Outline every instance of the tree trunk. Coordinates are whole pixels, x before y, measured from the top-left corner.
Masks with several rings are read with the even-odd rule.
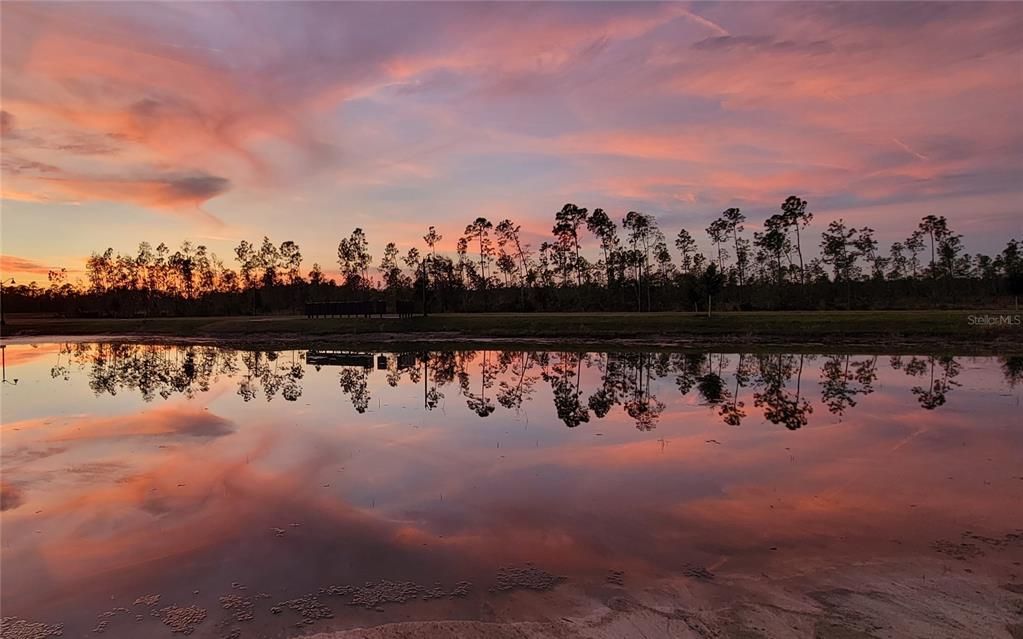
[[[801,285],[805,285],[805,275],[803,257],[801,251],[801,239],[799,229],[799,223],[797,219],[796,225],[797,247],[797,254],[799,258],[800,268],[800,279]]]

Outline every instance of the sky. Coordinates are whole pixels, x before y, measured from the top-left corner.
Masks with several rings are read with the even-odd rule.
[[[998,252],[1010,237],[1023,237],[1023,3],[426,3],[4,2],[0,11],[2,30],[2,207],[0,243],[2,277],[45,282],[49,268],[81,269],[91,251],[133,251],[140,241],[205,244],[226,260],[240,239],[299,242],[308,268],[314,261],[336,274],[336,245],[356,227],[364,227],[377,260],[387,241],[423,249],[422,234],[434,224],[444,237],[441,248],[451,252],[464,226],[478,216],[519,221],[534,247],[550,233],[554,213],[566,202],[606,210],[619,221],[630,209],[653,214],[669,238],[685,227],[707,245],[704,229],[725,207],[741,207],[750,233],[792,193],[808,199],[818,234],[832,219],[874,228],[883,245],[906,237],[925,214],[946,215],[970,252]]]

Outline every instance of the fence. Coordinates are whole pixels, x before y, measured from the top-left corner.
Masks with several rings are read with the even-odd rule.
[[[314,302],[305,304],[305,313],[308,318],[319,317],[369,317],[373,315],[383,316],[387,311],[386,301],[363,301],[361,302]]]

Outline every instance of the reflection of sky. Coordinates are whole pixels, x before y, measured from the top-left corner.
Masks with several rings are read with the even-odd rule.
[[[893,537],[914,548],[969,530],[999,535],[1018,525],[1023,485],[1019,479],[1023,434],[1018,427],[1019,390],[1007,387],[993,358],[967,358],[944,407],[923,411],[909,389],[919,383],[880,358],[875,390],[838,419],[819,402],[820,358],[806,360],[800,389],[815,407],[808,426],[794,433],[765,421],[752,401],[753,388],[742,391],[749,417],[739,427],[729,427],[694,395],[680,396],[673,377],[652,380],[651,390],[667,406],[653,431],[638,431],[621,407],[570,430],[555,418],[549,384],[537,379],[532,399],[517,413],[500,407],[484,420],[468,410],[455,382],[441,388],[446,396],[432,413],[421,408],[423,386],[404,378],[392,389],[380,370],[369,373],[369,410],[358,415],[338,387],[338,368],[305,366],[298,401],[257,397],[246,403],[237,394],[238,376],[223,376],[191,399],[177,395],[147,403],[130,387],[97,397],[88,387],[87,372],[72,364],[68,381],[51,379],[54,349],[8,346],[8,378],[18,377],[19,385],[3,387],[3,482],[12,506],[3,511],[4,604],[35,609],[52,593],[90,583],[99,594],[125,580],[144,590],[172,589],[234,569],[277,584],[297,564],[317,567],[304,578],[412,578],[439,564],[453,577],[485,574],[503,562],[535,561],[566,574],[585,576],[624,566],[633,574],[672,572],[688,561],[740,572],[760,569],[770,545],[799,554],[807,562],[895,550]],[[580,370],[584,398],[600,384],[599,359]],[[287,533],[302,544],[275,547],[268,529],[302,523]],[[479,355],[467,365],[472,391],[479,390]],[[250,566],[269,549],[286,549],[281,557]],[[738,357],[731,354],[723,368],[727,385]]]

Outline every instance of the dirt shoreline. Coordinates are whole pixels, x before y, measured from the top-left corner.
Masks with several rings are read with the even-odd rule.
[[[823,639],[873,639],[911,637],[948,637],[986,639],[1021,639],[1023,630],[1023,568],[1019,567],[1020,552],[1010,557],[990,557],[974,561],[925,557],[891,561],[878,560],[813,570],[792,566],[792,574],[777,577],[719,574],[711,580],[678,577],[633,589],[628,584],[596,594],[566,585],[541,596],[547,601],[533,607],[532,620],[465,620],[396,622],[370,627],[307,635],[311,639],[625,639],[698,638],[777,639],[796,637]]]
[[[513,349],[525,347],[575,350],[640,349],[700,350],[751,347],[761,350],[840,352],[871,350],[889,353],[954,354],[1023,354],[1023,329],[1018,311],[811,311],[731,312],[708,316],[689,313],[510,313],[440,314],[427,317],[309,318],[302,316],[239,316],[115,319],[84,319],[8,315],[2,334],[4,343],[63,340],[71,336],[93,340],[150,341],[174,344],[203,343],[242,348],[384,346],[395,349],[502,347]]]
[[[361,347],[385,350],[464,349],[497,349],[516,350],[524,347],[565,351],[647,350],[697,351],[740,349],[762,352],[781,351],[787,352],[828,353],[862,352],[866,350],[895,354],[1013,355],[1023,353],[1023,342],[1009,339],[950,339],[946,337],[865,335],[836,337],[777,335],[683,336],[673,335],[626,338],[584,337],[513,337],[478,335],[468,336],[461,333],[382,333],[360,334],[345,333],[308,335],[297,333],[259,333],[182,336],[147,332],[126,332],[111,334],[39,334],[21,333],[0,339],[2,344],[34,344],[60,342],[122,342],[176,345],[204,344],[238,349],[339,348]]]

